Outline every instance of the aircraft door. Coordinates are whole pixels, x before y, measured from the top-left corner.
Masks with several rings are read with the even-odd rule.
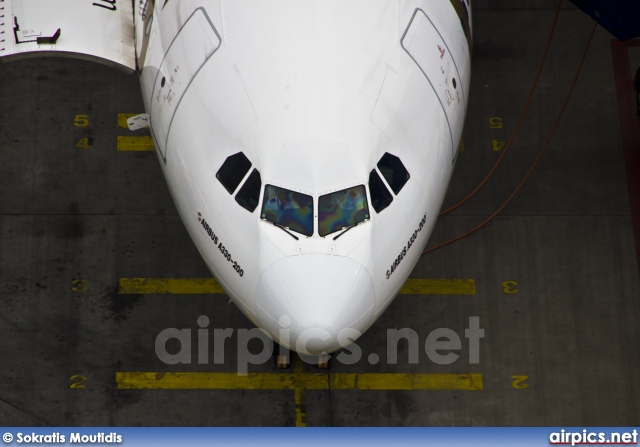
[[[457,145],[462,133],[465,110],[465,95],[463,89],[464,82],[448,47],[443,37],[435,27],[424,11],[417,9],[414,13],[412,20],[405,32],[401,42],[404,49],[418,66],[437,95],[447,118],[451,134],[452,148],[452,155],[454,159],[457,154]]]
[[[165,163],[167,158],[166,145],[174,114],[177,109],[184,94],[203,65],[215,52],[220,47],[221,39],[212,22],[203,8],[197,8],[182,27],[170,45],[164,57],[154,83],[154,88],[151,95],[150,116],[150,125],[157,147]]]

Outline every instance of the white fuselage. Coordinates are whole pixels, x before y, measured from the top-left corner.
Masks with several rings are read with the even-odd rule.
[[[315,353],[335,351],[365,331],[391,303],[418,260],[435,223],[451,175],[461,135],[469,90],[470,48],[459,13],[465,0],[157,0],[154,6],[136,10],[137,51],[143,95],[161,165],[180,216],[207,265],[232,300],[253,323],[269,332],[275,341],[293,349]],[[369,209],[364,219],[341,235],[342,230],[320,237],[319,197],[363,184]],[[313,197],[311,234],[304,235],[289,225],[285,230],[269,222],[265,193],[266,184]],[[378,163],[386,153],[398,158],[411,176],[385,209],[374,211],[369,184],[373,169],[389,190],[393,188]],[[216,175],[229,156],[242,152],[252,165],[230,194]],[[260,176],[259,205],[252,211],[238,204],[236,196],[255,168]]]

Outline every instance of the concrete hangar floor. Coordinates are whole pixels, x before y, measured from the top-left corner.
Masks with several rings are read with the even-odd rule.
[[[551,144],[528,182],[496,219],[476,234],[423,256],[412,278],[430,280],[400,296],[359,343],[363,358],[353,366],[334,361],[329,372],[295,361],[291,370],[277,370],[271,362],[250,368],[250,376],[237,376],[237,329],[253,327],[223,295],[208,293],[159,293],[140,287],[122,291],[121,278],[208,278],[208,273],[175,211],[157,161],[143,137],[118,126],[119,115],[143,112],[137,78],[83,61],[48,59],[22,61],[0,66],[0,175],[0,425],[245,425],[308,426],[635,425],[640,418],[640,386],[635,378],[640,365],[639,278],[633,214],[630,210],[640,191],[628,188],[626,170],[639,150],[635,115],[624,93],[640,60],[640,46],[612,44],[612,37],[600,27],[596,32],[573,95]],[[475,0],[472,90],[463,143],[445,206],[456,202],[477,185],[496,160],[515,125],[534,78],[554,16],[554,0],[522,1]],[[475,226],[497,209],[523,177],[549,133],[572,80],[593,22],[566,1],[534,100],[509,153],[486,186],[466,205],[439,219],[430,244],[444,241]],[[235,328],[222,364],[198,364],[195,358],[191,365],[166,365],[155,356],[154,339],[164,328],[191,328],[195,335],[199,315],[209,316],[209,328]],[[435,328],[450,328],[461,336],[460,358],[448,365],[435,364],[424,352],[424,340]],[[420,343],[417,362],[409,360],[409,342],[400,342],[397,365],[386,364],[386,335],[389,328],[413,328]],[[478,363],[470,365],[468,340],[462,335],[475,315],[484,331]],[[211,292],[205,284],[179,283],[173,291]],[[160,380],[165,386],[146,390]]]

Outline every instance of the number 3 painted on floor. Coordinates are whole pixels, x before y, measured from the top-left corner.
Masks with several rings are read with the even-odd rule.
[[[518,282],[514,281],[506,281],[502,283],[503,289],[504,292],[508,294],[513,294],[518,293],[518,289],[514,287],[518,285]]]

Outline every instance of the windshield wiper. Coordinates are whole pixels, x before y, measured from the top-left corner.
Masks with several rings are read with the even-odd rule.
[[[261,219],[264,221],[270,223],[275,226],[281,229],[292,237],[296,240],[299,240],[299,238],[295,235],[290,232],[285,226],[281,225],[267,219]]]
[[[358,225],[364,222],[366,222],[366,220],[364,220],[359,222],[351,224],[342,228],[342,232],[337,235],[332,239],[335,240],[342,236],[343,235],[348,231]]]

